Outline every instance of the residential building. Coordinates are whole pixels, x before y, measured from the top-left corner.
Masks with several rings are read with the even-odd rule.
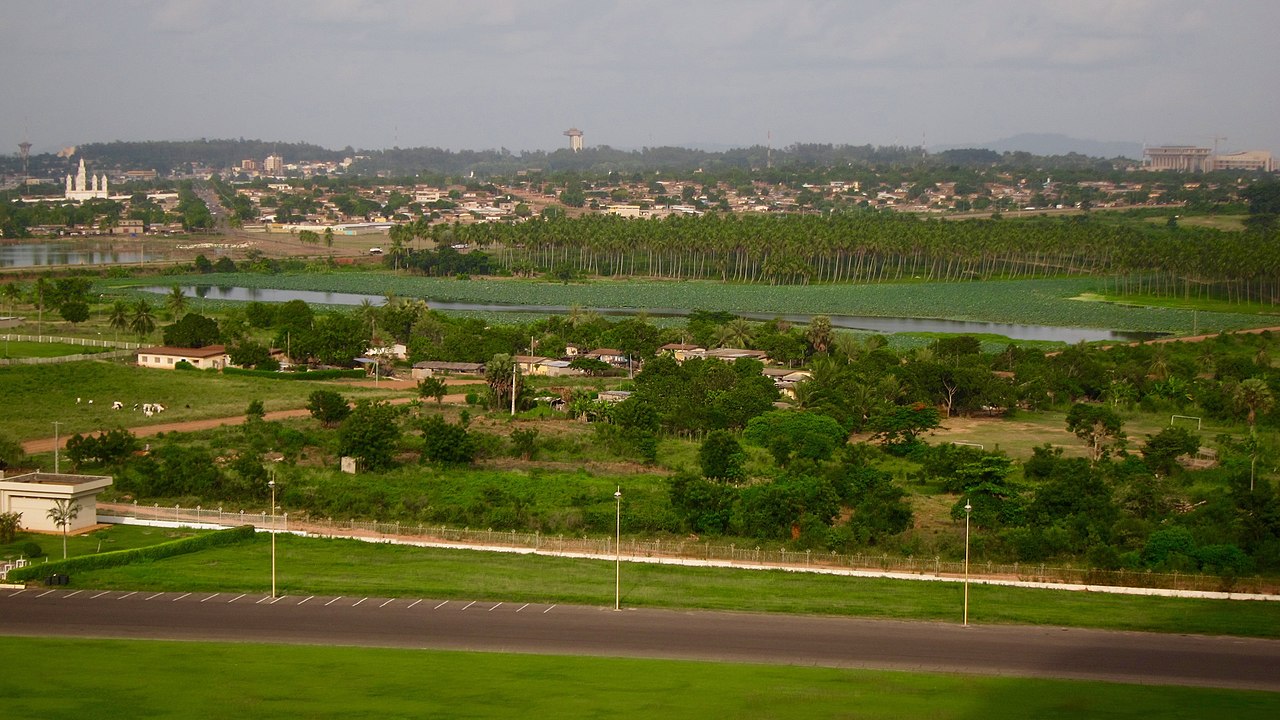
[[[230,364],[230,358],[224,345],[212,345],[199,348],[185,348],[160,346],[139,349],[137,364],[142,367],[165,369],[173,369],[177,363],[184,361],[199,369],[214,369],[221,370]]]

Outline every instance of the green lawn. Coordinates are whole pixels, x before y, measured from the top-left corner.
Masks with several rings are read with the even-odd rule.
[[[182,528],[177,529],[129,525],[114,525],[105,529],[86,534],[69,535],[67,539],[68,556],[72,557],[100,552],[119,551],[152,545],[208,532]],[[58,535],[20,532],[12,543],[0,545],[0,560],[15,559],[25,554],[24,545],[29,542],[35,542],[43,551],[43,555],[34,562],[40,562],[57,560],[62,558],[62,537]]]
[[[0,346],[0,358],[37,358],[59,357],[80,354],[94,354],[107,351],[112,348],[86,346],[64,343],[44,343],[21,341],[5,341]]]
[[[337,539],[306,539],[280,535],[277,548],[277,583],[283,594],[490,599],[511,602],[549,602],[607,606],[613,600],[614,570],[612,562],[457,550],[429,549]],[[622,570],[622,603],[632,606],[671,607],[856,616],[958,622],[963,588],[959,584],[842,577],[777,571],[677,567],[669,565],[625,564]],[[970,622],[1048,625],[1150,631],[1280,637],[1280,603],[1162,598],[973,585],[970,589]],[[165,591],[268,592],[270,585],[270,542],[263,536],[249,544],[208,550],[156,562],[78,573],[71,578],[75,587]]]
[[[707,720],[711,718],[868,718],[996,719],[1003,718],[1264,718],[1280,713],[1280,693],[1033,679],[698,662],[365,648],[26,638],[0,638],[0,666],[22,671],[0,673],[0,695],[5,698],[5,715],[16,718],[275,718],[657,718]]]

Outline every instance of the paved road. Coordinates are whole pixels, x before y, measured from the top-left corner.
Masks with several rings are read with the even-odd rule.
[[[202,641],[241,641],[708,660],[1088,679],[1159,684],[1179,684],[1280,691],[1280,641],[1012,626],[975,626],[775,615],[642,609],[617,611],[593,607],[475,601],[358,597],[287,596],[274,600],[266,595],[218,593],[167,593],[35,588],[26,590],[0,590],[0,635],[168,639]]]

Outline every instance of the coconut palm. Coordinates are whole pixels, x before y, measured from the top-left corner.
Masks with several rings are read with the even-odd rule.
[[[129,327],[140,339],[145,337],[155,330],[155,319],[154,314],[149,302],[143,299],[136,302],[132,309],[132,314],[129,321]]]
[[[174,321],[178,320],[187,307],[187,298],[181,286],[175,284],[171,286],[170,291],[165,297],[165,306]]]
[[[69,526],[78,516],[81,507],[78,502],[65,499],[57,499],[47,513],[47,517],[58,527],[62,530],[63,542],[63,558],[67,559],[67,531]]]
[[[1274,398],[1269,388],[1264,380],[1257,378],[1250,378],[1241,382],[1233,391],[1233,400],[1238,408],[1247,412],[1247,421],[1252,433],[1256,433],[1256,421],[1258,412],[1268,412],[1274,406]]]

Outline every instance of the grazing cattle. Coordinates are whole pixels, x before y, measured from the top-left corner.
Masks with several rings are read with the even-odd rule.
[[[76,404],[80,404],[81,403],[81,399],[82,398],[78,397],[76,399]]]
[[[114,401],[112,404],[112,410],[119,410],[123,408],[123,403],[119,401]]]
[[[87,402],[87,404],[91,405],[95,402],[94,401],[93,399],[89,399]]]
[[[159,413],[165,411],[165,406],[158,404],[154,404],[153,407],[154,412]]]

